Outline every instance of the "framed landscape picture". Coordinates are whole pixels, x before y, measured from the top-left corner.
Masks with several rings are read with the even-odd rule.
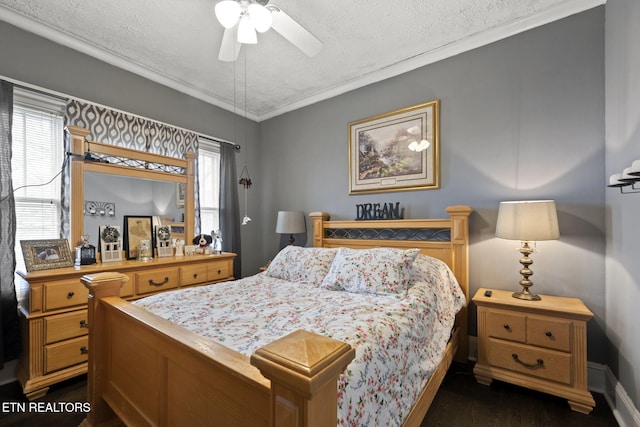
[[[401,109],[349,123],[349,194],[372,193],[415,190],[436,189],[440,187],[439,143],[439,99],[425,103]]]

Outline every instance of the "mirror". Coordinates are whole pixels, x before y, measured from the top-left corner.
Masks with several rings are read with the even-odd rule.
[[[115,215],[110,217],[106,211],[104,216],[99,213],[93,215],[85,213],[84,218],[84,232],[90,236],[89,242],[97,248],[99,244],[98,234],[100,225],[118,225],[123,231],[124,216],[129,215],[152,216],[160,216],[172,218],[172,222],[179,222],[183,220],[184,208],[177,206],[177,184],[173,182],[159,181],[92,172],[84,172],[84,201],[107,202],[115,204]]]

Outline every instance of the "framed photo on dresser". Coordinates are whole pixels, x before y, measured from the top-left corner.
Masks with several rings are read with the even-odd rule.
[[[124,216],[124,248],[127,259],[133,259],[138,258],[140,242],[145,240],[149,242],[150,247],[153,248],[153,235],[152,216]]]

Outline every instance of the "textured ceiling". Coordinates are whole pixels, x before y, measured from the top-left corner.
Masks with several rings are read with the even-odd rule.
[[[0,0],[0,19],[223,108],[245,114],[245,98],[247,117],[262,120],[406,71],[602,4],[605,0],[331,0],[310,1],[278,0],[272,1],[322,41],[325,45],[317,56],[309,58],[274,31],[258,35],[258,45],[244,45],[236,63],[221,62],[216,59],[224,30],[214,16],[214,0]]]

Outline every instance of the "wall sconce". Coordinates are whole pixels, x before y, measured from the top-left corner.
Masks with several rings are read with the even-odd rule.
[[[85,201],[84,204],[84,214],[92,216],[115,216],[115,202]]]
[[[625,168],[622,173],[617,173],[610,176],[608,187],[619,188],[621,193],[624,194],[636,193],[640,192],[640,188],[636,187],[635,184],[640,181],[640,160],[635,160],[630,167]],[[626,187],[631,187],[626,191],[622,190]]]

